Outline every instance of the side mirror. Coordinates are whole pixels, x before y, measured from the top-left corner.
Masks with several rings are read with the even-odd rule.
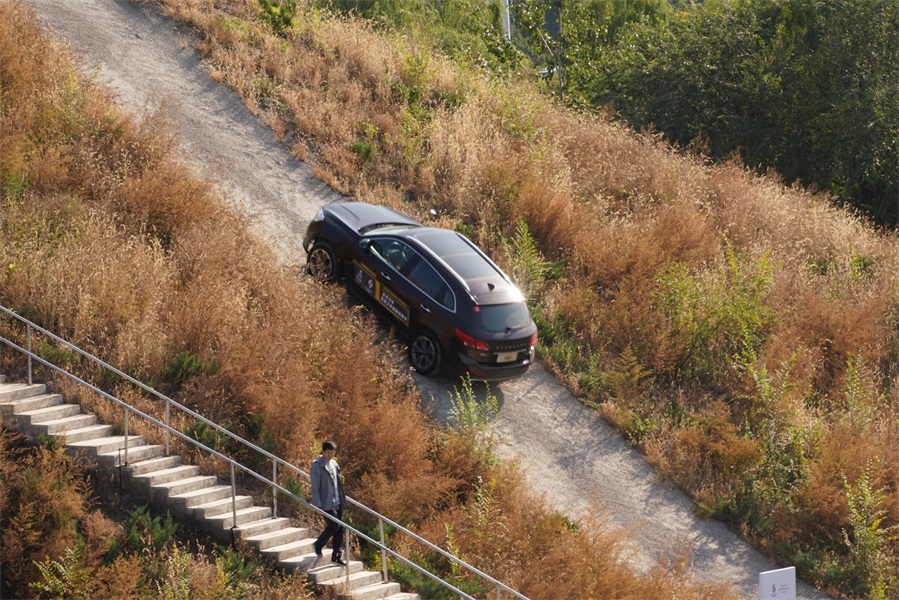
[[[363,252],[368,252],[370,248],[371,244],[371,240],[367,239],[363,239],[359,241],[359,246]]]

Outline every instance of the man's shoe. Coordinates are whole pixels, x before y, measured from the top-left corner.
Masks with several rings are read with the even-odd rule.
[[[316,556],[320,558],[323,557],[322,550],[316,546],[314,546],[314,551]]]
[[[331,561],[332,564],[342,566],[347,566],[346,562],[345,562],[339,557],[333,557]]]

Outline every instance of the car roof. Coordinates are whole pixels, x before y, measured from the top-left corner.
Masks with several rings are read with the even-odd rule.
[[[360,202],[340,202],[327,205],[325,209],[331,212],[348,226],[358,233],[362,234],[377,228],[390,225],[408,227],[422,227],[420,223],[393,210],[386,207]]]
[[[445,266],[467,289],[477,305],[503,304],[523,301],[523,296],[516,286],[510,282],[499,268],[471,242],[459,233],[447,229],[423,227],[397,233],[403,237],[412,239],[425,248]]]
[[[387,207],[359,202],[337,202],[324,207],[360,235],[390,234],[412,240],[435,257],[454,278],[466,288],[469,296],[479,305],[505,304],[524,301],[523,295],[518,289],[489,258],[464,236],[448,229],[428,227]]]

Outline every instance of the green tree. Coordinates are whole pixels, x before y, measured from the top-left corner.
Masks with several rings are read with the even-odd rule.
[[[665,20],[633,21],[624,26],[597,59],[603,62],[587,93],[594,105],[613,104],[622,118],[636,128],[652,126],[682,146],[701,138],[707,151],[716,159],[738,152],[748,164],[762,170],[773,168],[789,183],[796,181],[827,190],[881,223],[897,222],[899,197],[899,4],[892,0],[853,1],[849,0],[719,0],[687,5]]]

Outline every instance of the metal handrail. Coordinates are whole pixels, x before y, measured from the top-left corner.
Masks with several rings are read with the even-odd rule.
[[[165,436],[166,455],[170,452],[170,434],[174,433],[177,437],[229,463],[231,470],[232,498],[236,496],[234,474],[235,467],[247,473],[272,488],[273,516],[277,518],[277,492],[282,493],[329,520],[339,523],[363,539],[380,549],[383,581],[387,582],[387,569],[386,558],[388,554],[458,594],[462,598],[476,600],[439,577],[387,547],[384,541],[383,524],[387,524],[431,549],[450,561],[483,579],[496,589],[496,599],[501,599],[503,591],[522,600],[528,600],[527,597],[360,502],[347,496],[348,503],[378,518],[381,541],[376,541],[360,531],[335,518],[294,494],[277,483],[278,465],[282,465],[297,474],[309,479],[309,474],[292,464],[246,440],[177,402],[58,336],[0,304],[0,311],[26,325],[28,349],[24,348],[0,335],[0,341],[26,355],[28,359],[28,382],[32,384],[32,358],[125,408],[125,461],[127,465],[128,437],[128,415],[133,412],[163,429]],[[49,337],[82,356],[166,402],[165,422],[160,421],[61,368],[45,360],[32,352],[32,328]],[[173,406],[234,440],[271,460],[273,465],[273,479],[269,479],[172,427],[170,423],[170,410]],[[232,509],[236,524],[236,504]]]

